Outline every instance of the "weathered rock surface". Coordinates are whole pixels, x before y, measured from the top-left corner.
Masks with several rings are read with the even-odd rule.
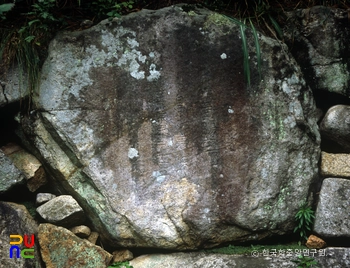
[[[157,11],[144,10],[113,21],[105,21],[85,31],[60,33],[52,42],[48,58],[43,67],[40,92],[34,99],[40,116],[32,115],[31,132],[32,142],[45,160],[52,177],[81,204],[104,241],[116,246],[133,247],[154,247],[176,249],[208,247],[227,241],[243,241],[258,240],[272,234],[284,234],[294,228],[294,216],[300,205],[308,196],[309,185],[318,174],[319,144],[320,138],[316,121],[314,100],[296,63],[281,43],[260,35],[259,39],[262,52],[262,81],[258,76],[253,37],[247,29],[248,42],[251,46],[251,86],[244,83],[242,46],[238,26],[221,15],[202,9],[175,6]]]
[[[85,268],[107,267],[113,256],[101,248],[92,244],[86,240],[78,238],[78,237],[68,230],[62,227],[55,226],[51,224],[40,224],[38,235],[40,246],[41,254],[47,268],[67,267],[76,268],[87,267]]]
[[[334,142],[340,145],[343,149],[343,151],[350,152],[350,106],[344,105],[337,105],[330,108],[327,112],[322,121],[320,125],[320,129],[321,135]]]
[[[96,244],[97,240],[99,237],[99,233],[97,232],[91,232],[91,233],[87,239],[90,243],[95,244]]]
[[[14,164],[19,170],[21,170],[27,180],[27,186],[30,191],[34,192],[42,186],[46,184],[47,180],[46,179],[46,174],[42,165],[35,156],[27,152],[22,148],[16,144],[11,143],[1,148],[6,155]]]
[[[27,81],[28,77],[24,74],[23,70],[21,70],[17,67],[13,67],[15,68],[10,68],[7,72],[6,77],[0,77],[0,107],[5,106],[8,104],[21,100],[29,96],[28,82]]]
[[[284,268],[296,267],[297,265],[292,261],[297,259],[298,254],[292,254],[292,256],[274,256],[268,253],[268,257],[263,257],[262,251],[257,253],[260,253],[260,257],[245,256],[216,254],[196,253],[184,253],[164,254],[144,255],[136,258],[129,263],[135,268],[149,268],[153,267],[172,268],[180,268],[184,267],[195,268],[223,268],[240,267],[273,268]],[[318,267],[325,268],[333,267],[336,268],[350,267],[350,248],[327,248],[322,252],[309,250],[308,255],[313,258],[319,263]]]
[[[349,238],[350,236],[350,180],[338,178],[326,178],[323,182],[319,197],[319,201],[315,215],[314,231],[327,241],[327,238]]]
[[[83,209],[79,205],[75,199],[71,196],[67,195],[62,195],[57,197],[50,200],[37,208],[37,211],[42,218],[47,221],[47,222],[66,227],[70,227],[84,223],[85,217]]]
[[[350,267],[350,248],[336,247],[329,247],[331,248],[326,248],[326,256],[319,256],[316,258],[321,267],[327,268],[328,267],[337,268]]]
[[[56,197],[56,195],[49,193],[38,193],[36,197],[36,205],[39,206],[47,202]]]
[[[4,153],[0,148],[0,193],[3,193],[9,190],[13,187],[20,184],[24,184],[26,181],[26,179],[24,175],[13,163]]]
[[[88,226],[82,225],[78,225],[80,226],[75,226],[70,229],[70,231],[76,235],[81,238],[86,238],[90,236],[91,232],[90,228]]]
[[[321,174],[325,177],[350,177],[350,154],[332,154],[324,152],[322,152],[321,157]]]
[[[112,253],[113,256],[112,263],[118,262],[122,262],[132,260],[133,258],[133,253],[130,251],[126,249],[124,250],[117,250]]]
[[[42,267],[40,259],[39,248],[37,241],[37,232],[38,226],[24,206],[13,203],[5,202],[0,201],[0,267],[6,267],[10,268],[14,267],[19,268],[27,268],[29,267],[38,268]],[[34,248],[34,258],[30,259],[21,258],[17,258],[16,254],[17,250],[13,250],[13,258],[10,258],[9,254],[11,245],[10,246],[10,241],[18,241],[18,239],[9,238],[12,234],[16,234],[24,236],[26,234],[30,236],[34,233],[34,239],[35,243]],[[17,245],[20,249],[24,248],[23,242],[21,245]],[[31,243],[31,239],[27,242]],[[27,253],[25,254],[31,255],[31,253]]]
[[[322,6],[315,6],[308,9],[302,9],[290,12],[288,18],[289,24],[285,29],[285,40],[289,47],[291,52],[302,69],[306,80],[310,86],[315,90],[323,90],[338,93],[346,96],[350,96],[349,85],[350,85],[349,62],[350,48],[347,43],[350,37],[350,33],[348,25],[348,11],[343,9],[330,8]]]

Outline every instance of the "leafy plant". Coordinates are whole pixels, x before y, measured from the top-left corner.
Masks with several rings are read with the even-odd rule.
[[[299,232],[300,238],[305,240],[306,241],[308,237],[307,238],[307,233],[310,231],[315,217],[314,215],[314,211],[309,207],[307,203],[303,203],[296,215],[295,216],[295,221],[297,222],[297,226],[294,229],[294,233]]]
[[[120,2],[113,0],[99,0],[97,1],[93,1],[91,4],[91,8],[98,17],[102,19],[107,17],[111,18],[116,17],[120,17],[123,12],[130,10],[133,8],[134,1],[126,1]]]
[[[264,0],[258,0],[260,1],[255,1],[256,3],[255,7],[253,8],[254,16],[255,19],[258,24],[267,28],[270,33],[277,39],[283,39],[283,33],[281,28],[277,22],[273,17],[272,15],[273,11],[268,1]],[[272,29],[271,27],[270,25],[272,25]]]
[[[111,264],[113,265],[108,266],[108,268],[132,268],[134,267],[130,265],[129,262],[117,262],[115,263]]]
[[[297,268],[307,268],[312,267],[316,268],[319,267],[318,263],[314,258],[301,255],[299,255],[297,259],[291,261],[297,264]]]
[[[0,65],[0,73],[5,73],[9,69],[11,65],[16,64],[20,67],[21,77],[27,77],[28,81],[21,81],[22,85],[27,85],[31,96],[38,84],[41,61],[45,56],[46,47],[50,39],[52,38],[54,29],[53,24],[59,20],[52,14],[56,4],[56,0],[39,0],[30,6],[28,6],[27,13],[21,13],[21,16],[25,16],[25,20],[22,22],[18,21],[16,27],[7,27],[1,28],[0,35],[0,59],[2,59],[2,63]]]
[[[227,18],[237,24],[240,28],[240,33],[242,41],[243,59],[243,67],[245,80],[247,81],[248,85],[250,85],[251,79],[251,75],[249,63],[249,52],[247,38],[245,32],[246,28],[250,28],[252,32],[254,38],[257,60],[258,67],[259,77],[261,73],[261,54],[257,31],[252,22],[249,18],[250,25],[246,25],[245,19],[243,22],[234,18],[228,17],[226,16]]]
[[[0,7],[0,17],[3,21],[6,17],[4,16],[4,12],[5,13],[11,10],[15,5],[14,3],[7,3],[5,4],[1,4]]]
[[[28,18],[30,18],[29,22],[19,30],[19,33],[23,33],[27,36],[23,39],[29,43],[35,40],[36,35],[42,34],[50,29],[50,25],[54,22],[59,21],[54,16],[51,11],[55,6],[55,0],[39,0],[38,2],[32,5],[32,10],[26,14]],[[36,45],[40,45],[40,43],[37,39]]]

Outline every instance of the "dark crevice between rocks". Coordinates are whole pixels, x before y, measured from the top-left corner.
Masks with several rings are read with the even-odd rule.
[[[35,203],[36,195],[37,193],[30,192],[25,184],[21,184],[14,187],[5,193],[4,193],[0,195],[0,201],[11,202],[19,204],[25,206],[32,217],[36,220],[38,220]]]
[[[219,249],[224,247],[233,246],[248,247],[246,248],[257,246],[281,245],[285,245],[287,249],[288,245],[296,245],[299,241],[299,236],[294,233],[289,233],[284,235],[271,236],[263,239],[259,241],[251,242],[253,241],[245,242],[229,242],[223,243],[215,247],[206,248],[202,248],[195,250],[171,250],[155,248],[128,248],[132,253],[133,251],[134,258],[138,257],[142,255],[155,254],[168,254],[182,252],[187,252],[185,253],[194,252],[203,252],[203,251]]]
[[[21,140],[16,134],[16,133],[19,128],[19,124],[16,120],[15,117],[22,113],[25,108],[26,107],[22,104],[27,102],[26,100],[22,100],[8,104],[4,107],[0,107],[0,148],[10,143],[16,144],[23,148],[24,148],[23,144]],[[30,192],[25,183],[16,185],[11,189],[4,193],[0,194],[0,201],[12,202],[24,205],[28,210],[34,219],[35,216],[35,199],[36,193]]]
[[[0,147],[1,147],[11,142],[12,143],[21,144],[21,140],[19,139],[15,133],[16,129],[18,128],[19,124],[15,119],[15,117],[22,109],[23,108],[20,102],[15,102],[0,108]]]
[[[15,119],[16,117],[20,118],[24,114],[26,114],[27,109],[28,99],[23,99],[23,100],[15,102],[8,104],[4,107],[0,107],[0,148],[10,143],[18,144],[22,149],[28,149],[24,141],[17,135],[21,128],[19,122]],[[54,185],[52,185],[51,180],[48,180],[47,184],[41,187],[35,192],[31,192],[26,185],[26,181],[22,184],[15,185],[13,188],[4,193],[0,194],[0,201],[11,202],[24,205],[33,217],[34,219],[39,220],[37,216],[35,202],[37,193],[42,192],[52,192],[52,189],[55,189]]]
[[[313,89],[313,93],[316,103],[317,108],[321,109],[324,114],[325,114],[330,107],[341,104],[346,105],[350,105],[350,98],[346,96],[336,93],[326,91]]]
[[[327,247],[350,247],[350,237],[335,237],[333,238],[327,238]],[[319,235],[319,237],[322,237],[322,235]]]

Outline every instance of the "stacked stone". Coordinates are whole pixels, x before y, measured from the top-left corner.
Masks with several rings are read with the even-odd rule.
[[[336,242],[342,240],[344,241],[350,237],[350,173],[350,106],[342,105],[337,105],[330,108],[327,112],[320,125],[321,134],[323,138],[331,141],[338,146],[340,153],[332,152],[333,153],[322,152],[321,159],[321,174],[324,178],[319,196],[319,200],[316,213],[314,228],[314,232],[326,240]]]

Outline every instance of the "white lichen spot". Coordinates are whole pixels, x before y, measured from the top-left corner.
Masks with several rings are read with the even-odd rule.
[[[130,148],[128,152],[128,157],[131,159],[138,157],[139,157],[138,152],[138,150],[134,148]]]
[[[149,55],[150,58],[154,58],[155,57],[155,53],[154,52],[150,52]]]
[[[156,70],[156,66],[155,64],[151,64],[149,68],[149,72],[150,74],[147,78],[147,80],[151,82],[152,81],[158,80],[158,79],[160,76],[160,72]]]
[[[231,108],[229,108],[228,111],[228,113],[233,114],[234,112],[235,111]]]
[[[283,121],[285,125],[287,125],[291,128],[295,127],[296,125],[295,118],[292,116],[288,116],[288,117],[283,120],[285,121]]]
[[[160,172],[158,171],[153,171],[152,173],[152,177],[156,179],[156,181],[160,183],[163,182],[166,178],[167,177]]]
[[[286,94],[290,94],[291,92],[291,90],[289,86],[286,81],[283,81],[282,86],[283,93],[284,91]]]
[[[128,37],[127,40],[127,42],[131,48],[134,48],[139,46],[139,43],[134,39],[132,39]]]
[[[222,58],[220,59],[227,59],[227,55],[224,53],[222,53],[220,57]]]
[[[138,53],[138,60],[143,63],[145,63],[147,58],[144,54],[143,56],[139,51]]]

